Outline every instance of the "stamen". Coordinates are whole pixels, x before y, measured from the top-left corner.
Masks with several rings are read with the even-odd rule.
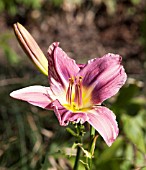
[[[69,86],[66,94],[66,98],[67,102],[71,105],[72,97],[72,88],[74,83],[74,79],[73,78],[69,78]]]
[[[74,100],[77,105],[77,107],[78,109],[82,107],[83,102],[82,101],[82,77],[80,76],[77,81],[76,85],[75,86],[75,99]]]
[[[70,106],[72,108],[74,109],[72,110],[77,110],[75,109],[80,110],[78,109],[82,108],[83,104],[82,95],[82,79],[84,79],[80,76],[81,77],[75,77],[75,78],[73,77],[69,78],[69,84],[66,94],[66,100]]]

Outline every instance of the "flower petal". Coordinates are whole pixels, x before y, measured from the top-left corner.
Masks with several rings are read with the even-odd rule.
[[[58,47],[59,43],[57,42],[51,45],[48,50],[48,59],[49,71],[49,75],[50,83],[52,83],[51,79],[53,78],[54,79],[58,82],[64,87],[68,86],[68,82],[69,78],[76,75],[80,69],[73,59],[69,58],[65,52],[60,48]]]
[[[89,119],[88,121],[99,133],[103,138],[107,144],[109,146],[113,145],[112,144],[115,140],[118,135],[119,131],[117,123],[115,119],[116,119],[116,117],[113,113],[112,111],[105,107],[99,106],[100,107],[96,107],[96,108],[89,111],[88,112],[87,114]]]
[[[86,65],[87,64],[77,64],[80,69],[83,69]]]
[[[34,39],[31,35],[20,23],[16,23],[15,25],[14,23],[14,31],[17,38],[20,44],[24,51],[32,61],[40,70],[41,71],[46,75],[48,75],[48,63],[47,59],[38,45]]]
[[[88,63],[79,73],[83,78],[83,85],[89,89],[88,92],[92,94],[92,102],[95,104],[101,103],[105,100],[116,94],[123,85],[125,82],[127,78],[127,76],[123,67],[121,64],[121,58],[119,55],[111,54],[110,53],[100,58],[94,59],[89,61]]]
[[[86,113],[78,112],[80,113],[73,113],[72,111],[68,110],[64,107],[62,106],[58,100],[55,100],[52,104],[55,113],[61,126],[65,126],[68,125],[69,122],[74,122],[78,123],[79,121],[83,124],[84,122],[88,120],[88,117]]]
[[[34,86],[31,86],[24,88],[14,91],[11,93],[10,94],[11,97],[21,100],[25,101],[33,105],[41,107],[41,108],[50,109],[52,108],[51,104],[54,97],[49,87],[37,86],[38,85]]]

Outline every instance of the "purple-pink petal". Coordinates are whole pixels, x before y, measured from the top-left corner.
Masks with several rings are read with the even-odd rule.
[[[52,109],[51,102],[52,104],[52,98],[54,98],[54,97],[49,87],[40,86],[34,85],[36,86],[31,86],[24,88],[14,91],[10,94],[10,96],[16,99],[22,100],[27,102],[33,105],[38,106],[45,109]]]
[[[82,112],[75,113],[71,111],[66,109],[66,108],[62,106],[58,100],[55,100],[53,103],[53,108],[56,115],[61,126],[65,126],[68,125],[69,122],[74,122],[78,123],[79,121],[83,124],[84,122],[88,120],[88,117],[86,113],[82,113]]]
[[[86,65],[87,64],[77,64],[80,69],[80,70],[84,68]]]
[[[107,144],[109,146],[113,145],[112,144],[115,140],[119,132],[118,126],[116,121],[116,117],[113,113],[112,111],[105,107],[99,106],[89,111],[88,112],[87,114],[89,119],[88,122],[89,123],[96,129],[103,138]]]
[[[58,47],[59,43],[54,43],[49,47],[48,52],[48,60],[49,74],[50,86],[52,83],[52,79],[56,80],[59,83],[64,87],[68,86],[68,81],[71,77],[76,75],[80,69],[73,59],[69,58],[65,52],[60,48]]]
[[[92,98],[92,102],[95,104],[101,103],[105,100],[111,97],[116,94],[123,85],[125,82],[127,78],[127,76],[123,67],[121,64],[121,62],[122,58],[119,55],[111,54],[110,53],[100,58],[94,59],[89,61],[88,63],[79,73],[83,78],[83,85],[89,89],[90,89],[92,93],[91,92]]]

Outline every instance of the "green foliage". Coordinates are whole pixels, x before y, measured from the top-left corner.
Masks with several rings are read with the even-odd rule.
[[[131,0],[131,2],[135,5],[139,4],[141,1],[142,0]]]
[[[100,156],[96,161],[96,166],[102,167],[102,165],[111,161],[113,161],[113,156],[114,158],[115,154],[120,147],[122,147],[123,143],[123,138],[121,137],[119,137],[113,145],[109,148],[108,148],[101,153]]]
[[[8,63],[11,65],[15,65],[19,63],[19,58],[17,54],[16,53],[12,47],[11,49],[11,46],[9,44],[9,40],[15,37],[10,33],[4,33],[6,34],[1,34],[0,37],[0,45],[2,48],[4,54],[7,59]]]
[[[63,0],[50,0],[50,1],[55,7],[59,7],[63,4]]]
[[[144,153],[145,153],[145,148],[146,150],[145,146],[144,135],[143,128],[145,128],[144,121],[144,119],[142,119],[143,115],[141,114],[136,115],[138,116],[132,117],[127,115],[123,115],[122,118],[123,124],[124,124],[123,128],[124,132],[129,140],[135,145],[137,149]],[[146,117],[146,112],[144,114]]]
[[[33,9],[37,9],[41,7],[41,1],[39,0],[1,0],[0,3],[0,13],[5,12],[6,12],[10,15],[13,16],[17,14],[19,10],[19,8],[23,8],[22,7],[27,9],[31,8]]]

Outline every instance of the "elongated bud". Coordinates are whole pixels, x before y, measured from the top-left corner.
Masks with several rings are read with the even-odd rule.
[[[15,23],[14,26],[14,31],[17,38],[21,46],[27,55],[32,61],[39,69],[43,74],[48,75],[48,63],[47,59],[38,45],[34,39],[28,31],[19,23]]]

